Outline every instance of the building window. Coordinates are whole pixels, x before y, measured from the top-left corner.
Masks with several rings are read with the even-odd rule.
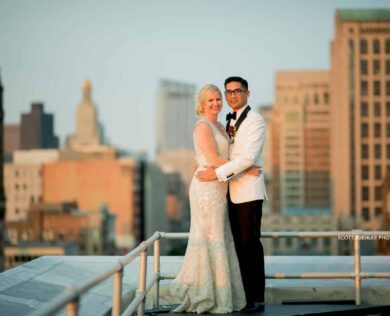
[[[375,159],[381,159],[381,145],[377,144],[374,147],[374,155]]]
[[[387,144],[386,146],[386,150],[387,154],[386,152],[386,158],[389,159],[390,159],[390,144]]]
[[[390,102],[387,102],[386,105],[386,116],[389,117],[390,117]]]
[[[380,186],[376,186],[378,187],[375,187],[375,201],[381,201],[382,199],[382,188]]]
[[[363,54],[367,54],[368,49],[367,40],[364,39],[360,41],[360,53]]]
[[[368,150],[369,148],[367,144],[363,144],[361,147],[362,154],[362,158],[364,159],[368,159],[369,155],[369,151]]]
[[[376,207],[375,210],[375,217],[380,217],[382,214],[382,208],[380,207]]]
[[[19,214],[20,211],[19,208],[16,208],[15,211],[16,214]]]
[[[368,103],[366,102],[361,102],[361,116],[363,117],[367,117],[368,115]]]
[[[362,208],[362,216],[365,221],[369,221],[369,208]]]
[[[368,125],[367,123],[363,123],[361,126],[361,137],[363,138],[367,138],[369,136],[368,129]]]
[[[374,95],[376,96],[380,96],[381,92],[380,87],[380,81],[374,81]]]
[[[362,186],[362,197],[363,201],[368,201],[369,199],[369,187],[364,186],[363,188]]]
[[[386,95],[389,96],[390,96],[390,81],[386,81]]]
[[[375,102],[374,105],[374,116],[376,117],[380,117],[381,115],[381,103],[379,102]]]
[[[380,73],[380,60],[374,60],[373,63],[373,74],[375,75],[379,75]]]
[[[319,98],[317,93],[314,93],[314,98],[313,96],[314,100],[314,104],[317,105],[319,102]]]
[[[368,82],[366,81],[361,81],[361,95],[363,96],[367,96],[368,94]]]
[[[379,138],[381,137],[381,124],[379,123],[375,123],[374,126],[374,137]]]
[[[386,40],[385,46],[387,46],[385,48],[386,54],[390,54],[390,40],[388,40],[390,39]]]
[[[361,60],[361,74],[364,75],[368,74],[368,64],[367,60]]]
[[[386,126],[386,135],[389,139],[390,137],[390,123],[387,123]]]
[[[375,54],[379,54],[380,52],[380,41],[377,39],[376,38],[373,42],[373,53]]]
[[[329,93],[328,92],[324,92],[324,96],[323,94],[324,98],[324,102],[325,104],[329,104]]]
[[[375,179],[377,180],[381,180],[382,178],[381,166],[380,165],[376,165],[375,168]]]
[[[390,60],[386,60],[386,75],[390,75]]]
[[[364,180],[368,180],[369,178],[369,167],[367,166],[362,166],[362,179]]]

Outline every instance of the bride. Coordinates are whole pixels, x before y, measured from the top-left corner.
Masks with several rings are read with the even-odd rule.
[[[231,231],[227,210],[227,183],[218,181],[202,182],[193,177],[189,190],[190,202],[191,221],[188,244],[184,258],[183,265],[170,290],[171,294],[176,296],[181,303],[173,312],[216,313],[227,313],[240,310],[245,307],[246,303],[237,256]],[[221,123],[216,119],[222,108],[222,96],[220,90],[215,85],[206,85],[198,92],[197,99],[196,112],[200,117],[194,127],[194,144],[197,164],[200,170],[205,164],[216,168],[228,161],[228,156],[230,139]],[[254,166],[245,171],[254,176],[259,175],[259,169]]]

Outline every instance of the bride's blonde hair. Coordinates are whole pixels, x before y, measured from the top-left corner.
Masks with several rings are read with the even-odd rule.
[[[218,91],[222,96],[222,94],[219,88],[216,86],[212,84],[207,84],[200,89],[196,97],[196,105],[195,110],[196,114],[200,116],[203,114],[204,114],[204,104],[207,99],[209,94]]]

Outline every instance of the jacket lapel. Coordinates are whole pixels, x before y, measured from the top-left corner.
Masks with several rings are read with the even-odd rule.
[[[239,128],[239,127],[244,120],[247,116],[248,112],[251,110],[250,106],[247,106],[243,112],[240,116],[235,125],[236,131],[237,132]]]

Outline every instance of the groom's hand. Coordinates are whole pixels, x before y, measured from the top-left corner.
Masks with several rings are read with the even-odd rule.
[[[200,181],[213,181],[217,179],[217,176],[215,172],[214,168],[213,168],[209,166],[205,166],[204,165],[203,170],[198,171],[196,174],[196,178]]]

